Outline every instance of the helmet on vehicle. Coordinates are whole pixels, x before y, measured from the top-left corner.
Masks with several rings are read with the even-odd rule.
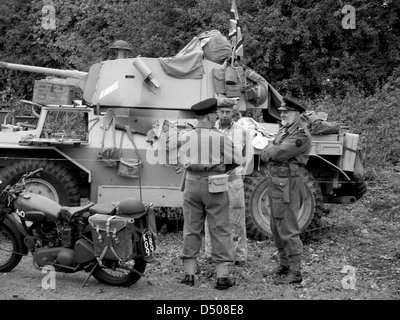
[[[141,201],[137,199],[132,197],[128,197],[121,201],[117,206],[117,215],[124,216],[136,216],[145,213],[145,207]]]
[[[131,45],[126,42],[127,41],[121,40],[116,40],[112,45],[110,48],[111,49],[120,49],[127,50],[131,51],[132,49]]]
[[[249,101],[257,107],[264,103],[267,99],[268,95],[268,91],[266,87],[265,86],[261,84],[256,84],[258,85],[253,86],[252,91],[252,97]]]

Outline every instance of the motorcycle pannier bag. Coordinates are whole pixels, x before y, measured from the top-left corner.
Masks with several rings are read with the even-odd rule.
[[[134,253],[133,241],[134,223],[134,219],[126,217],[105,215],[106,214],[95,214],[89,218],[89,222],[92,234],[94,246],[94,256],[100,260],[106,259],[115,260],[123,260],[130,259]]]

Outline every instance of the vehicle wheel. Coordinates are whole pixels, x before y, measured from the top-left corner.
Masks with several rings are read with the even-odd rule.
[[[80,206],[80,197],[78,185],[73,177],[65,168],[53,161],[41,160],[22,160],[2,168],[0,172],[0,178],[3,182],[2,186],[12,185],[19,180],[22,175],[29,171],[35,170],[39,168],[43,168],[43,170],[35,176],[26,180],[27,192],[40,194],[53,200],[64,206]]]
[[[0,224],[0,272],[8,272],[15,268],[22,259],[22,255],[14,252],[20,252],[17,239],[14,233],[4,224]]]
[[[267,195],[268,182],[266,178],[266,173],[264,167],[260,171],[254,171],[251,175],[246,177],[244,181],[245,186],[246,218],[246,223],[247,233],[250,238],[261,241],[271,237],[272,235],[270,227],[270,210]],[[319,185],[311,173],[305,170],[304,178],[306,187],[305,195],[298,216],[299,225],[302,232],[319,227],[322,214],[322,193]]]
[[[93,277],[102,283],[114,286],[128,287],[136,283],[141,277],[140,273],[144,273],[147,263],[142,259],[135,259],[134,267],[139,273],[125,269],[116,267],[117,268],[97,267],[93,273]]]

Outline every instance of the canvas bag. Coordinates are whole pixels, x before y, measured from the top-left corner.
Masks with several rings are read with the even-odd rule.
[[[135,178],[140,176],[140,171],[143,166],[143,163],[139,154],[137,150],[136,146],[131,130],[129,126],[125,126],[125,130],[134,148],[137,158],[130,158],[122,157],[122,146],[121,149],[121,156],[119,160],[118,169],[118,175],[131,178]],[[122,144],[123,136],[122,134],[121,140],[121,144]]]
[[[228,183],[229,175],[225,174],[222,174],[218,175],[212,175],[208,176],[208,189],[210,193],[216,193],[228,191]]]
[[[133,241],[134,223],[134,219],[118,216],[113,216],[102,214],[95,214],[88,219],[90,226],[93,239],[95,257],[99,260],[107,259],[120,261],[130,259],[134,253]]]
[[[235,67],[228,65],[227,65],[225,69],[225,76],[226,92],[226,96],[229,98],[235,97],[239,97],[241,94],[242,89],[245,87],[244,80],[243,82],[244,76],[244,72],[243,67],[237,66],[239,67]]]
[[[225,71],[223,68],[219,68],[219,69],[214,68],[212,70],[214,85],[216,93],[217,94],[225,94],[226,90],[225,83]]]
[[[118,161],[120,156],[120,152],[116,146],[116,138],[114,118],[114,113],[112,110],[108,110],[103,120],[103,129],[102,150],[98,154],[97,159],[102,161],[106,167],[118,167]],[[106,131],[111,127],[112,132],[114,145],[111,147],[105,147],[105,141]]]

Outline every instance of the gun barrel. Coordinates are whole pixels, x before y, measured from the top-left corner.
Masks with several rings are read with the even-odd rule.
[[[50,68],[41,67],[33,66],[3,62],[0,61],[0,68],[8,69],[38,73],[39,73],[58,76],[72,78],[81,79],[87,75],[89,73],[76,70],[65,70]]]

